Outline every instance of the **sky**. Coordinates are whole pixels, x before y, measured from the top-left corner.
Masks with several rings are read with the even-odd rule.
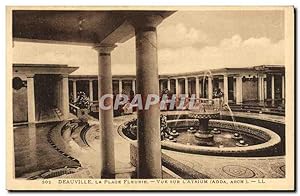
[[[279,10],[275,11],[240,11],[178,11],[164,20],[157,28],[158,42],[158,57],[159,73],[164,74],[188,72],[228,67],[245,67],[266,64],[277,64],[284,65],[284,12]],[[97,52],[89,46],[35,43],[14,41],[13,54],[13,63],[66,64],[80,68],[72,74],[97,74],[98,68]],[[119,74],[135,74],[135,38],[132,38],[126,42],[119,45],[112,53],[112,73],[116,75]]]

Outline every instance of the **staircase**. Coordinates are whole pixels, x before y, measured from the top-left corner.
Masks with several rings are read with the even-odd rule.
[[[240,112],[257,113],[261,113],[274,115],[285,116],[285,108],[282,106],[272,106],[268,105],[264,106],[263,105],[247,104],[230,104],[230,107],[232,111],[236,112]]]
[[[62,115],[63,115],[59,109],[57,108],[52,109],[50,108],[44,108],[39,111],[37,120],[40,122],[43,122],[56,120],[60,120],[62,119]]]
[[[56,116],[59,120],[62,120],[63,118],[63,114],[58,108],[54,108],[53,110]]]

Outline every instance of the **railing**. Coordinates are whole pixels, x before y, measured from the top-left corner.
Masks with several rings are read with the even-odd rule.
[[[79,116],[79,114],[80,108],[71,103],[69,103],[69,111],[73,114],[77,116]]]
[[[88,113],[89,115],[90,110],[88,109],[81,109],[77,106],[71,103],[69,103],[69,111],[80,119],[81,118],[87,115]]]
[[[93,112],[98,112],[99,110],[99,102],[97,101],[92,101],[90,107],[90,111]]]

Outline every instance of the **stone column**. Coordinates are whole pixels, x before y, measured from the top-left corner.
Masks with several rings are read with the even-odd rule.
[[[206,98],[206,94],[205,89],[206,89],[205,84],[205,79],[203,76],[201,79],[201,96],[199,97],[204,98]]]
[[[261,100],[262,98],[262,81],[260,76],[258,76],[258,91],[257,89],[258,93],[258,101],[263,101]]]
[[[285,77],[286,76],[282,75],[282,92],[281,90],[282,94],[282,98],[284,101],[285,97]]]
[[[179,85],[178,78],[176,78],[175,81],[176,97],[178,98],[179,96]]]
[[[135,94],[136,89],[135,85],[136,86],[135,84],[135,80],[132,80],[132,89]]]
[[[213,95],[213,91],[212,78],[211,76],[208,76],[208,99],[212,99]]]
[[[171,88],[170,79],[168,77],[167,83],[167,87],[170,92]]]
[[[203,83],[202,83],[203,81],[202,77],[201,78],[199,77],[199,87],[200,89],[199,89],[199,93],[201,94],[199,96],[201,98],[203,97]],[[201,95],[201,96],[200,96]]]
[[[157,56],[157,37],[156,26],[162,21],[162,17],[158,15],[152,15],[139,15],[133,18],[132,19],[133,25],[135,29],[136,41],[136,69],[137,93],[142,95],[141,96],[144,101],[149,94],[159,95],[159,82]],[[137,115],[138,122],[137,141],[138,146],[137,159],[137,178],[147,179],[152,178],[162,178],[161,150],[160,127],[160,112],[159,103],[153,105],[152,104],[148,110],[138,110]]]
[[[242,91],[242,82],[243,84],[242,80],[242,76],[238,76],[237,78],[236,76],[236,102],[237,104],[241,104],[243,102]]]
[[[196,92],[196,98],[199,98],[200,96],[200,92],[199,81],[199,77],[197,76],[196,75],[195,80],[196,86],[195,84]]]
[[[257,87],[258,96],[257,100],[260,101],[261,97],[261,85],[262,87],[261,83],[261,79],[259,75],[257,78],[258,79],[257,82],[258,80]]]
[[[188,91],[188,78],[184,78],[185,80],[185,94],[187,98],[189,94]]]
[[[258,76],[258,95],[259,101],[264,101],[264,80],[263,76]]]
[[[89,93],[90,101],[93,101],[93,80],[89,80]]]
[[[267,80],[266,82],[265,78],[263,78],[263,82],[264,86],[263,84],[264,88],[264,96],[267,100]]]
[[[119,94],[122,94],[123,87],[121,78],[119,81]]]
[[[73,80],[73,97],[74,103],[76,101],[77,97],[77,91],[76,80]]]
[[[271,77],[271,96],[273,102],[275,99],[275,78],[273,74]]]
[[[112,97],[105,99],[104,104],[106,106],[111,106],[110,109],[103,110],[99,106],[99,113],[101,137],[101,150],[102,154],[101,158],[102,162],[102,169],[101,174],[102,178],[115,178],[115,172],[114,142],[113,119],[113,101]],[[102,45],[101,44],[94,47],[98,52],[98,94],[98,101],[104,95],[108,94],[113,95],[112,88],[112,84],[111,61],[111,57],[110,53],[116,46]]]
[[[29,75],[31,76],[27,76],[27,94],[28,110],[28,123],[35,123],[36,119],[35,118],[35,101],[34,84],[34,75]]]
[[[224,103],[228,103],[228,78],[227,74],[224,74],[223,79],[223,83],[224,87],[223,92],[224,90]]]
[[[61,96],[62,95],[61,99],[62,103],[61,103],[63,118],[65,120],[69,118],[69,94],[68,79],[68,75],[63,75],[62,78],[62,89],[61,94],[62,92]]]

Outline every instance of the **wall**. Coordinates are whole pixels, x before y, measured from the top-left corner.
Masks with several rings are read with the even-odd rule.
[[[132,81],[127,80],[123,80],[122,87],[123,87],[122,91],[123,90],[122,92],[129,96],[130,94],[131,89],[132,91]]]
[[[172,79],[171,81],[170,79],[170,84],[171,90],[170,88],[171,93],[175,93],[176,91],[175,82],[176,81]]]
[[[224,94],[224,84],[223,80],[219,80],[219,87]]]
[[[251,80],[247,80],[243,82],[243,93],[242,91],[243,97],[243,101],[249,101],[258,100],[258,84],[257,80],[255,81]]]
[[[189,79],[189,81],[188,86],[189,84],[188,88],[189,90],[188,91],[190,95],[195,94],[196,94],[196,88],[195,84],[196,86],[195,80]]]
[[[185,86],[184,81],[185,80],[181,79],[179,80],[178,81],[178,85],[179,93],[177,94],[184,94],[185,93],[184,88],[184,84]]]
[[[81,92],[79,91],[84,92],[88,97],[89,95],[89,81],[87,80],[77,80],[76,83],[77,92]]]
[[[36,74],[35,77],[35,106],[37,118],[35,119],[40,120],[40,115],[42,114],[44,115],[49,113],[53,109],[57,107],[62,110],[62,103],[61,105],[62,96],[63,98],[61,84],[62,86],[62,80],[60,76],[55,74]]]
[[[112,87],[113,85],[113,94],[117,95],[118,93],[119,95],[119,81],[117,80],[113,80]]]
[[[28,109],[27,91],[27,87],[22,87],[21,89],[17,90],[13,89],[13,121],[14,123],[19,122],[27,122],[28,120]],[[13,77],[20,77],[23,81],[27,81],[27,77],[25,75],[17,74],[13,74]]]

